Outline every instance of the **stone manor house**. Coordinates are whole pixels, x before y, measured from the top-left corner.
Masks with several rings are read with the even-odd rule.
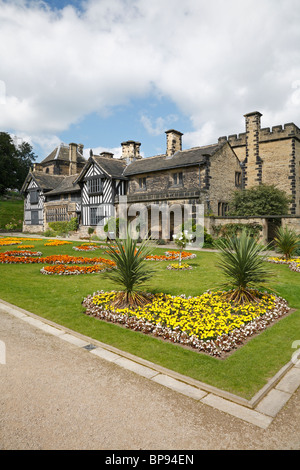
[[[87,161],[83,156],[83,145],[72,143],[68,145],[62,144],[55,149],[40,163],[35,163],[33,168],[28,174],[22,188],[24,196],[24,232],[44,232],[51,221],[65,221],[77,216],[79,223],[79,235],[86,235],[89,227],[103,226],[112,214],[112,206],[118,211],[120,196],[126,196],[128,204],[142,203],[149,208],[155,204],[190,204],[192,212],[196,211],[197,204],[204,204],[205,213],[221,218],[225,216],[232,191],[264,183],[273,184],[287,193],[292,199],[289,216],[299,220],[300,212],[300,130],[294,123],[290,123],[269,128],[261,128],[261,113],[253,112],[245,115],[245,132],[240,134],[220,137],[215,144],[196,147],[186,150],[182,149],[182,133],[173,129],[166,131],[166,154],[143,158],[140,154],[140,142],[130,140],[122,143],[122,154],[120,158],[114,158],[113,154],[106,152],[94,156],[92,150]]]

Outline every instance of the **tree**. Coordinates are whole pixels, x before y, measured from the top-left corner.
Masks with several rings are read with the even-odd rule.
[[[284,215],[288,213],[289,207],[291,200],[284,191],[281,190],[274,185],[267,185],[264,184],[240,191],[234,191],[230,202],[228,215],[233,216],[252,216],[275,215]]]
[[[33,161],[38,157],[33,153],[32,148],[28,142],[24,142],[16,148],[10,135],[4,132],[0,132],[0,194],[4,194],[9,188],[20,190]]]
[[[259,243],[252,237],[247,234],[246,231],[242,231],[241,235],[218,240],[216,244],[220,251],[218,266],[223,272],[227,280],[224,284],[224,288],[229,288],[228,299],[240,304],[256,300],[256,290],[264,287],[267,280],[270,275],[270,271],[266,266],[266,256],[264,254],[268,248]]]

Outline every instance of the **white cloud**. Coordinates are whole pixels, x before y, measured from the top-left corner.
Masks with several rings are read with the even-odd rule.
[[[82,4],[82,11],[69,6],[61,10],[51,10],[46,3],[21,0],[0,1],[0,81],[5,92],[5,101],[0,97],[0,129],[13,129],[16,134],[25,134],[44,143],[58,140],[55,136],[93,111],[105,115],[112,107],[128,103],[132,98],[145,97],[154,92],[173,101],[180,110],[191,119],[193,129],[184,135],[184,141],[198,145],[215,141],[219,135],[243,132],[243,114],[255,110],[262,111],[267,125],[292,121],[300,123],[299,106],[299,88],[294,86],[300,79],[300,5],[298,0],[276,0],[276,7],[271,0],[214,0],[207,2],[200,0],[113,0],[88,0]],[[165,130],[171,116],[152,117],[145,114],[141,120],[151,136]]]
[[[154,119],[148,118],[150,117],[144,114],[143,114],[140,119],[143,125],[150,135],[155,136],[161,135],[162,134],[168,129],[172,123],[172,125],[178,120],[178,116],[174,114],[171,114],[164,117],[159,117]]]

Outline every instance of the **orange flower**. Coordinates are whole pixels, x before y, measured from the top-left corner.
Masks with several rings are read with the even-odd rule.
[[[88,266],[80,266],[76,265],[72,266],[65,265],[47,266],[44,267],[39,271],[43,274],[47,274],[52,275],[50,274],[65,275],[73,275],[84,274],[97,273],[105,271],[107,268],[107,266],[103,264],[98,264],[100,265]]]

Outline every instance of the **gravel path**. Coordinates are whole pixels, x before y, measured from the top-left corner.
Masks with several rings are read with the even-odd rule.
[[[95,356],[84,349],[76,347],[25,322],[5,312],[0,309],[0,340],[6,344],[6,364],[0,364],[0,450],[66,450],[98,449],[103,450],[171,450],[276,449],[300,449],[300,387],[266,430],[262,429],[192,399]]]

